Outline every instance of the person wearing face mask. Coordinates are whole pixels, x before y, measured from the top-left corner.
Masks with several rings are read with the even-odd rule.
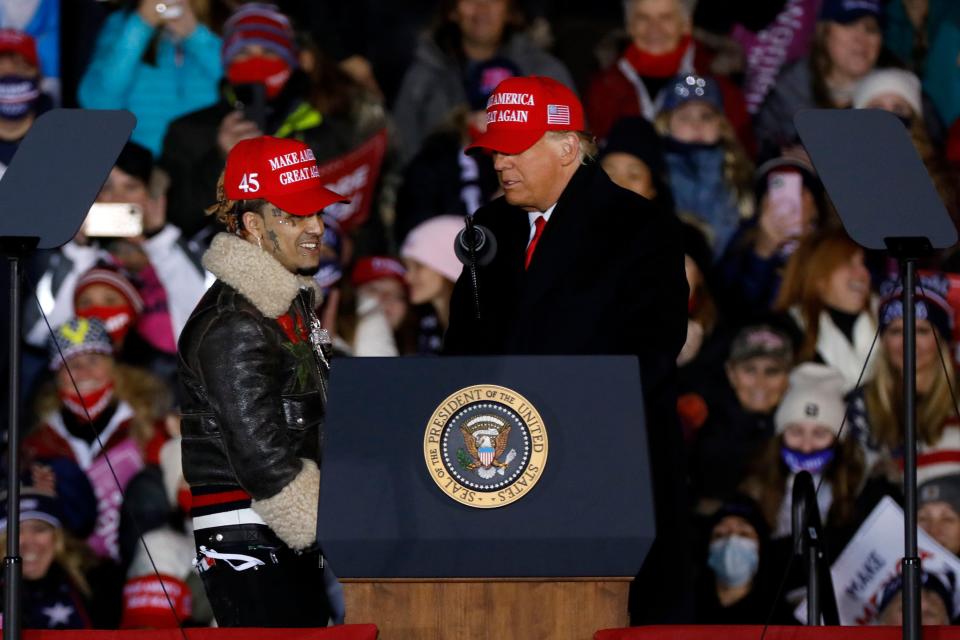
[[[831,367],[815,363],[802,363],[791,372],[788,390],[774,416],[776,434],[753,461],[754,470],[741,486],[744,491],[758,502],[775,540],[791,536],[793,480],[798,472],[807,471],[813,475],[815,487],[820,484],[817,501],[822,520],[827,528],[836,530],[842,527],[844,534],[852,533],[851,528],[861,510],[855,503],[861,489],[864,467],[862,454],[855,440],[848,437],[837,439],[846,412],[841,389],[844,383],[843,375]]]
[[[165,139],[159,163],[170,175],[169,207],[171,220],[190,238],[200,239],[206,245],[215,231],[203,214],[224,166],[224,159],[238,142],[264,135],[293,139],[307,144],[320,164],[345,154],[383,127],[382,109],[353,100],[356,88],[312,49],[299,47],[294,27],[289,18],[271,3],[247,2],[237,6],[223,27],[223,46],[219,55],[225,72],[218,99],[211,106],[187,114],[171,123]],[[261,123],[253,111],[257,93],[263,93],[264,109]],[[380,115],[362,119],[355,112],[366,114],[371,110]]]
[[[696,433],[691,454],[691,469],[695,494],[698,500],[698,511],[704,511],[733,494],[748,470],[748,463],[774,435],[774,413],[786,390],[793,359],[793,346],[787,333],[768,324],[754,324],[741,329],[731,343],[725,366],[725,375],[714,387],[703,391],[703,403],[709,409],[705,421]]]
[[[12,29],[0,29],[0,177],[4,173],[23,138],[29,130],[35,119],[50,107],[50,98],[40,91],[41,78],[36,45],[34,39],[25,33]]]
[[[803,336],[798,348],[799,361],[815,361],[829,365],[843,374],[842,392],[846,393],[871,378],[876,360],[868,358],[876,332],[876,321],[871,308],[871,277],[866,267],[864,250],[853,242],[841,228],[818,233],[804,240],[789,259],[774,309],[785,314],[795,322]]]
[[[655,122],[658,130],[665,139],[665,157],[669,182],[678,216],[690,218],[703,226],[708,234],[715,258],[721,256],[742,220],[753,215],[753,205],[750,190],[753,167],[735,136],[732,126],[725,116],[720,90],[714,79],[693,74],[682,74],[673,78],[662,91],[663,101]]]
[[[222,40],[203,23],[207,15],[197,9],[208,4],[190,0],[125,0],[122,7],[109,16],[100,31],[91,60],[79,83],[77,99],[81,107],[93,109],[128,109],[137,117],[137,125],[130,139],[150,150],[153,155],[159,155],[168,124],[178,117],[214,103],[217,98],[217,86],[223,71],[218,53]]]
[[[176,340],[189,315],[206,288],[205,276],[199,257],[199,248],[185,241],[180,230],[167,222],[164,173],[157,169],[148,149],[131,142],[125,145],[97,197],[97,204],[133,204],[143,211],[143,234],[130,238],[89,238],[82,230],[60,249],[38,255],[35,259],[35,269],[42,274],[37,279],[37,296],[47,320],[42,316],[36,305],[26,305],[24,317],[27,343],[34,347],[44,346],[48,335],[47,321],[53,326],[63,323],[75,313],[78,282],[82,275],[98,265],[106,265],[118,271],[133,285],[140,300],[136,324],[119,359],[145,367],[171,384],[175,382],[175,362]]]
[[[55,374],[55,389],[38,397],[36,409],[41,421],[23,440],[24,463],[65,458],[72,460],[87,474],[97,499],[97,522],[87,542],[98,557],[119,560],[118,532],[120,493],[127,483],[143,466],[146,453],[155,437],[164,437],[158,425],[171,401],[169,391],[162,382],[145,372],[115,363],[112,342],[105,326],[96,318],[74,318],[57,328],[49,345],[50,370]],[[107,452],[120,487],[107,466]]]
[[[955,462],[960,454],[960,427],[953,399],[955,393],[956,373],[949,343],[955,321],[953,310],[947,300],[950,285],[943,273],[920,273],[915,302],[917,317],[917,362],[916,371],[917,389],[918,483],[938,475],[960,472],[960,466]],[[886,480],[896,488],[902,483],[902,445],[904,436],[902,398],[903,305],[900,298],[902,286],[897,279],[891,278],[881,284],[879,315],[880,335],[874,377],[848,396],[851,432],[863,450],[872,475]]]
[[[769,529],[757,504],[745,495],[732,495],[710,518],[706,528],[708,535],[705,567],[698,585],[697,600],[697,624],[764,624],[775,596],[767,577],[765,552],[769,533]]]

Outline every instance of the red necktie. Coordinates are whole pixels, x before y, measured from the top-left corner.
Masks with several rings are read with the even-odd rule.
[[[538,242],[541,236],[546,223],[546,218],[541,215],[535,221],[535,231],[533,237],[526,250],[525,265],[525,269],[528,269],[534,252]]]

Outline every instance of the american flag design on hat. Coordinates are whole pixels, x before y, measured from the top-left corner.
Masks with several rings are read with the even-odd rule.
[[[549,104],[547,107],[547,124],[560,125],[570,125],[570,111],[569,106],[563,105]]]

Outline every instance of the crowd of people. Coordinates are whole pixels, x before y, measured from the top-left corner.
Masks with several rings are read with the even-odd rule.
[[[100,23],[79,76],[62,82],[75,96],[49,90],[50,49],[23,29],[0,29],[0,172],[38,116],[56,104],[133,111],[138,125],[98,196],[98,204],[133,203],[143,216],[137,236],[79,235],[33,261],[24,305],[22,558],[26,628],[133,628],[212,624],[213,612],[195,570],[190,491],[181,462],[180,409],[197,391],[180,386],[177,344],[195,306],[214,279],[201,257],[224,227],[222,174],[227,156],[242,141],[266,135],[303,142],[352,203],[329,206],[323,218],[315,313],[330,336],[332,358],[395,357],[474,352],[471,335],[459,332],[443,345],[452,314],[470,312],[454,290],[462,268],[453,247],[465,217],[504,193],[491,154],[463,152],[487,130],[487,103],[497,84],[514,77],[543,75],[581,96],[599,167],[617,184],[680,222],[689,296],[685,342],[676,363],[679,388],[676,410],[686,457],[686,545],[696,569],[687,621],[706,623],[793,623],[802,577],[796,570],[779,589],[792,552],[790,496],[796,473],[813,474],[829,553],[835,559],[883,496],[903,499],[903,319],[897,263],[858,246],[845,232],[792,122],[800,108],[883,109],[901,120],[951,218],[960,220],[960,5],[950,0],[627,0],[576,27],[579,11],[560,1],[468,0],[411,3],[395,37],[382,39],[382,14],[323,2],[269,4],[239,0],[120,0],[89,7],[90,21]],[[951,554],[960,554],[960,419],[956,378],[960,253],[951,249],[925,259],[916,296],[920,526]],[[947,625],[958,616],[952,576],[924,575],[924,622]],[[879,596],[875,623],[897,623],[902,585],[894,580]],[[581,307],[565,309],[582,331],[613,332],[615,321]],[[571,273],[589,274],[610,255],[610,247],[586,247]],[[386,146],[351,175],[334,172],[380,139]],[[253,196],[261,188],[252,172],[238,188]],[[221,265],[220,279],[249,277]],[[658,273],[637,273],[638,280],[655,281]]]

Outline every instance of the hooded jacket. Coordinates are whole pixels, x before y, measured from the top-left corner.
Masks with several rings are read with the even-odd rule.
[[[222,510],[251,506],[283,542],[295,549],[308,548],[315,539],[320,457],[330,345],[315,348],[314,295],[313,279],[295,276],[268,254],[238,237],[221,232],[214,239],[202,262],[218,278],[198,305],[182,333],[179,344],[179,369],[182,391],[182,447],[184,476],[194,496],[193,515],[198,515],[198,506]]]

